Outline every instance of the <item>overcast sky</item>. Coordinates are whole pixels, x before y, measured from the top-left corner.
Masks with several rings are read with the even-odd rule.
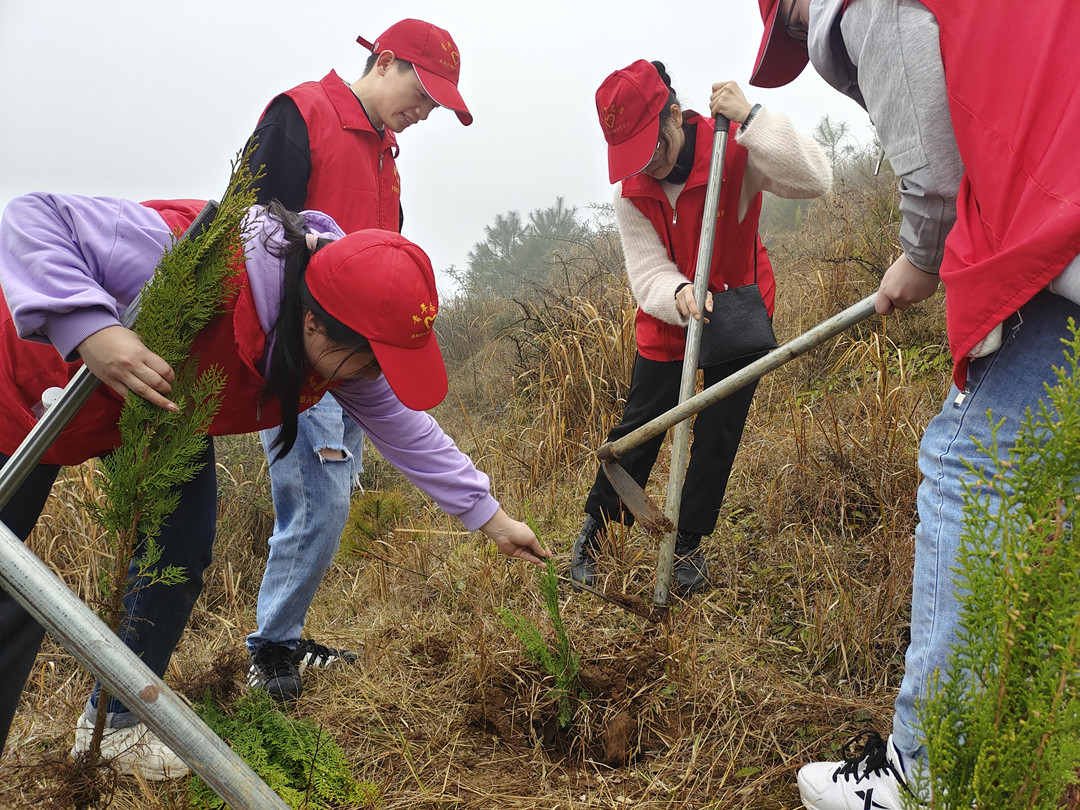
[[[321,79],[331,67],[349,82],[359,76],[368,52],[354,42],[358,33],[371,40],[399,18],[416,17],[448,29],[459,47],[462,67],[460,89],[476,120],[465,128],[449,110],[439,110],[400,136],[405,234],[428,252],[438,273],[453,263],[460,266],[496,215],[515,209],[522,214],[551,205],[559,195],[578,208],[610,200],[605,147],[594,105],[594,91],[610,72],[640,58],[664,61],[685,106],[706,111],[711,82],[734,78],[750,99],[790,115],[799,127],[809,131],[823,115],[847,122],[860,143],[872,137],[866,114],[807,69],[791,86],[773,91],[748,87],[748,79],[763,29],[756,0],[672,3],[659,0],[552,0],[530,4],[501,0],[405,0],[396,3],[328,0],[183,0],[0,0],[0,206],[24,192],[38,190],[133,198],[220,198],[232,159],[245,142],[266,103],[277,93],[304,81]],[[439,273],[444,295],[453,289]]]

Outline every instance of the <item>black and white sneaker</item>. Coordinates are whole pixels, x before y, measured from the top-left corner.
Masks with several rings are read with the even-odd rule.
[[[316,642],[312,639],[302,639],[292,653],[292,661],[301,674],[306,667],[325,668],[337,662],[352,664],[358,661],[358,656],[356,652],[336,649]]]
[[[892,736],[886,742],[873,730],[853,737],[845,746],[845,752],[860,740],[865,739],[862,751],[840,762],[820,762],[807,764],[800,769],[797,776],[801,799],[808,810],[901,810],[905,806],[900,792],[913,796],[903,777],[903,759],[892,743]]]
[[[300,672],[294,657],[294,652],[284,645],[276,644],[263,644],[251,654],[247,682],[251,688],[264,690],[272,697],[282,703],[294,701],[301,697],[302,689]]]

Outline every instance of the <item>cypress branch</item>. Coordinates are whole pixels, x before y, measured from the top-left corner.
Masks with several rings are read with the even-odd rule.
[[[380,804],[380,791],[374,783],[357,780],[352,771],[352,765],[334,739],[310,721],[292,718],[279,711],[265,692],[253,689],[242,697],[230,712],[218,706],[208,696],[194,708],[202,718],[290,807],[311,810],[337,808],[377,808]],[[188,784],[188,807],[226,809],[226,805],[198,776]]]
[[[223,371],[215,365],[198,374],[198,358],[189,354],[196,335],[220,312],[243,249],[245,218],[255,200],[246,154],[234,161],[229,184],[216,215],[202,233],[183,240],[174,239],[142,291],[140,311],[133,327],[147,347],[177,370],[171,393],[180,411],[168,412],[129,392],[118,422],[122,445],[102,460],[100,484],[106,496],[103,503],[85,503],[105,530],[112,562],[97,578],[104,601],[99,613],[112,630],[119,631],[126,618],[122,599],[127,587],[129,565],[142,538],[142,554],[135,562],[137,573],[132,588],[182,583],[187,573],[176,567],[158,567],[162,551],[155,540],[179,501],[178,486],[193,479],[203,467],[198,460],[206,448],[206,433],[217,411],[225,380]],[[109,698],[107,689],[100,690],[97,721],[87,758],[92,762],[98,760]]]
[[[545,570],[537,573],[538,583],[548,616],[555,632],[555,647],[554,652],[548,645],[539,629],[534,623],[506,608],[497,609],[498,620],[519,638],[528,657],[554,679],[554,686],[548,693],[556,699],[559,708],[558,721],[562,728],[570,727],[575,715],[572,698],[581,693],[578,677],[580,670],[580,660],[572,648],[561,614],[558,601],[558,577],[553,560],[548,560]]]
[[[1076,523],[1080,506],[1080,382],[1077,378],[1080,332],[1070,319],[1071,341],[1066,341],[1065,365],[1054,369],[1056,381],[1035,413],[1028,411],[1008,459],[999,454],[996,434],[1002,423],[991,423],[993,438],[989,447],[979,447],[995,463],[986,473],[968,464],[974,478],[965,486],[964,523],[955,581],[963,603],[956,642],[949,658],[949,679],[935,677],[918,713],[926,737],[931,771],[916,792],[931,794],[933,807],[982,808],[1056,808],[1066,786],[1075,781],[1080,758],[1080,532]],[[998,497],[997,507],[991,508],[990,492]]]

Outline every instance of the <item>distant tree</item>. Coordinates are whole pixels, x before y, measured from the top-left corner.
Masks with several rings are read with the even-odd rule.
[[[475,244],[467,257],[467,267],[454,273],[454,277],[466,295],[494,293],[505,295],[512,294],[528,283],[542,283],[547,275],[550,254],[562,244],[582,240],[590,231],[578,218],[576,208],[567,206],[563,197],[558,197],[553,206],[532,210],[526,223],[516,210],[497,215],[493,223],[485,227],[485,240]]]
[[[485,240],[475,244],[467,257],[467,269],[462,275],[466,293],[480,293],[486,291],[497,291],[503,286],[504,280],[511,276],[515,257],[519,254],[526,237],[526,231],[518,212],[512,210],[506,214],[497,215],[493,224],[485,226]]]
[[[564,197],[557,197],[554,205],[544,209],[537,209],[529,214],[529,224],[531,235],[539,238],[557,240],[568,240],[579,239],[586,235],[588,229],[578,218],[576,207],[566,207]]]
[[[517,211],[511,211],[504,215],[497,215],[493,225],[485,227],[486,238],[482,246],[487,248],[487,254],[501,261],[512,262],[514,256],[523,244],[528,232]]]
[[[569,243],[580,241],[588,234],[589,228],[578,219],[576,208],[566,206],[564,197],[557,197],[554,205],[547,208],[534,210],[529,215],[529,223],[526,229],[526,237],[517,263],[518,269],[523,271],[522,280],[543,280],[550,265],[550,255]]]
[[[834,173],[841,167],[842,163],[854,154],[856,146],[848,141],[851,129],[846,121],[833,122],[827,114],[819,120],[812,133],[815,140],[822,147],[826,154]]]
[[[804,200],[785,199],[766,192],[763,196],[761,213],[759,217],[759,231],[764,235],[773,234],[798,230],[801,226],[806,208],[812,201]]]
[[[814,139],[823,149],[833,171],[835,185],[864,155],[850,135],[850,127],[846,121],[835,122],[826,114],[818,122],[811,134]],[[765,192],[760,219],[760,229],[763,234],[774,234],[799,230],[811,201],[780,198]]]

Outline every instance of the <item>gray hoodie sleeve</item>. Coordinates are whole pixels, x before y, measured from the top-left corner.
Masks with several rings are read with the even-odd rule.
[[[927,272],[937,273],[942,260],[945,239],[955,220],[955,201],[963,169],[951,125],[936,19],[918,0],[855,0],[838,20],[846,54],[836,53],[837,37],[811,32],[810,52],[815,66],[825,77],[847,73],[837,65],[847,59],[854,67],[861,104],[865,104],[892,167],[900,182],[902,223],[898,237],[909,261]],[[814,0],[811,9],[811,25],[835,26],[841,0]]]

